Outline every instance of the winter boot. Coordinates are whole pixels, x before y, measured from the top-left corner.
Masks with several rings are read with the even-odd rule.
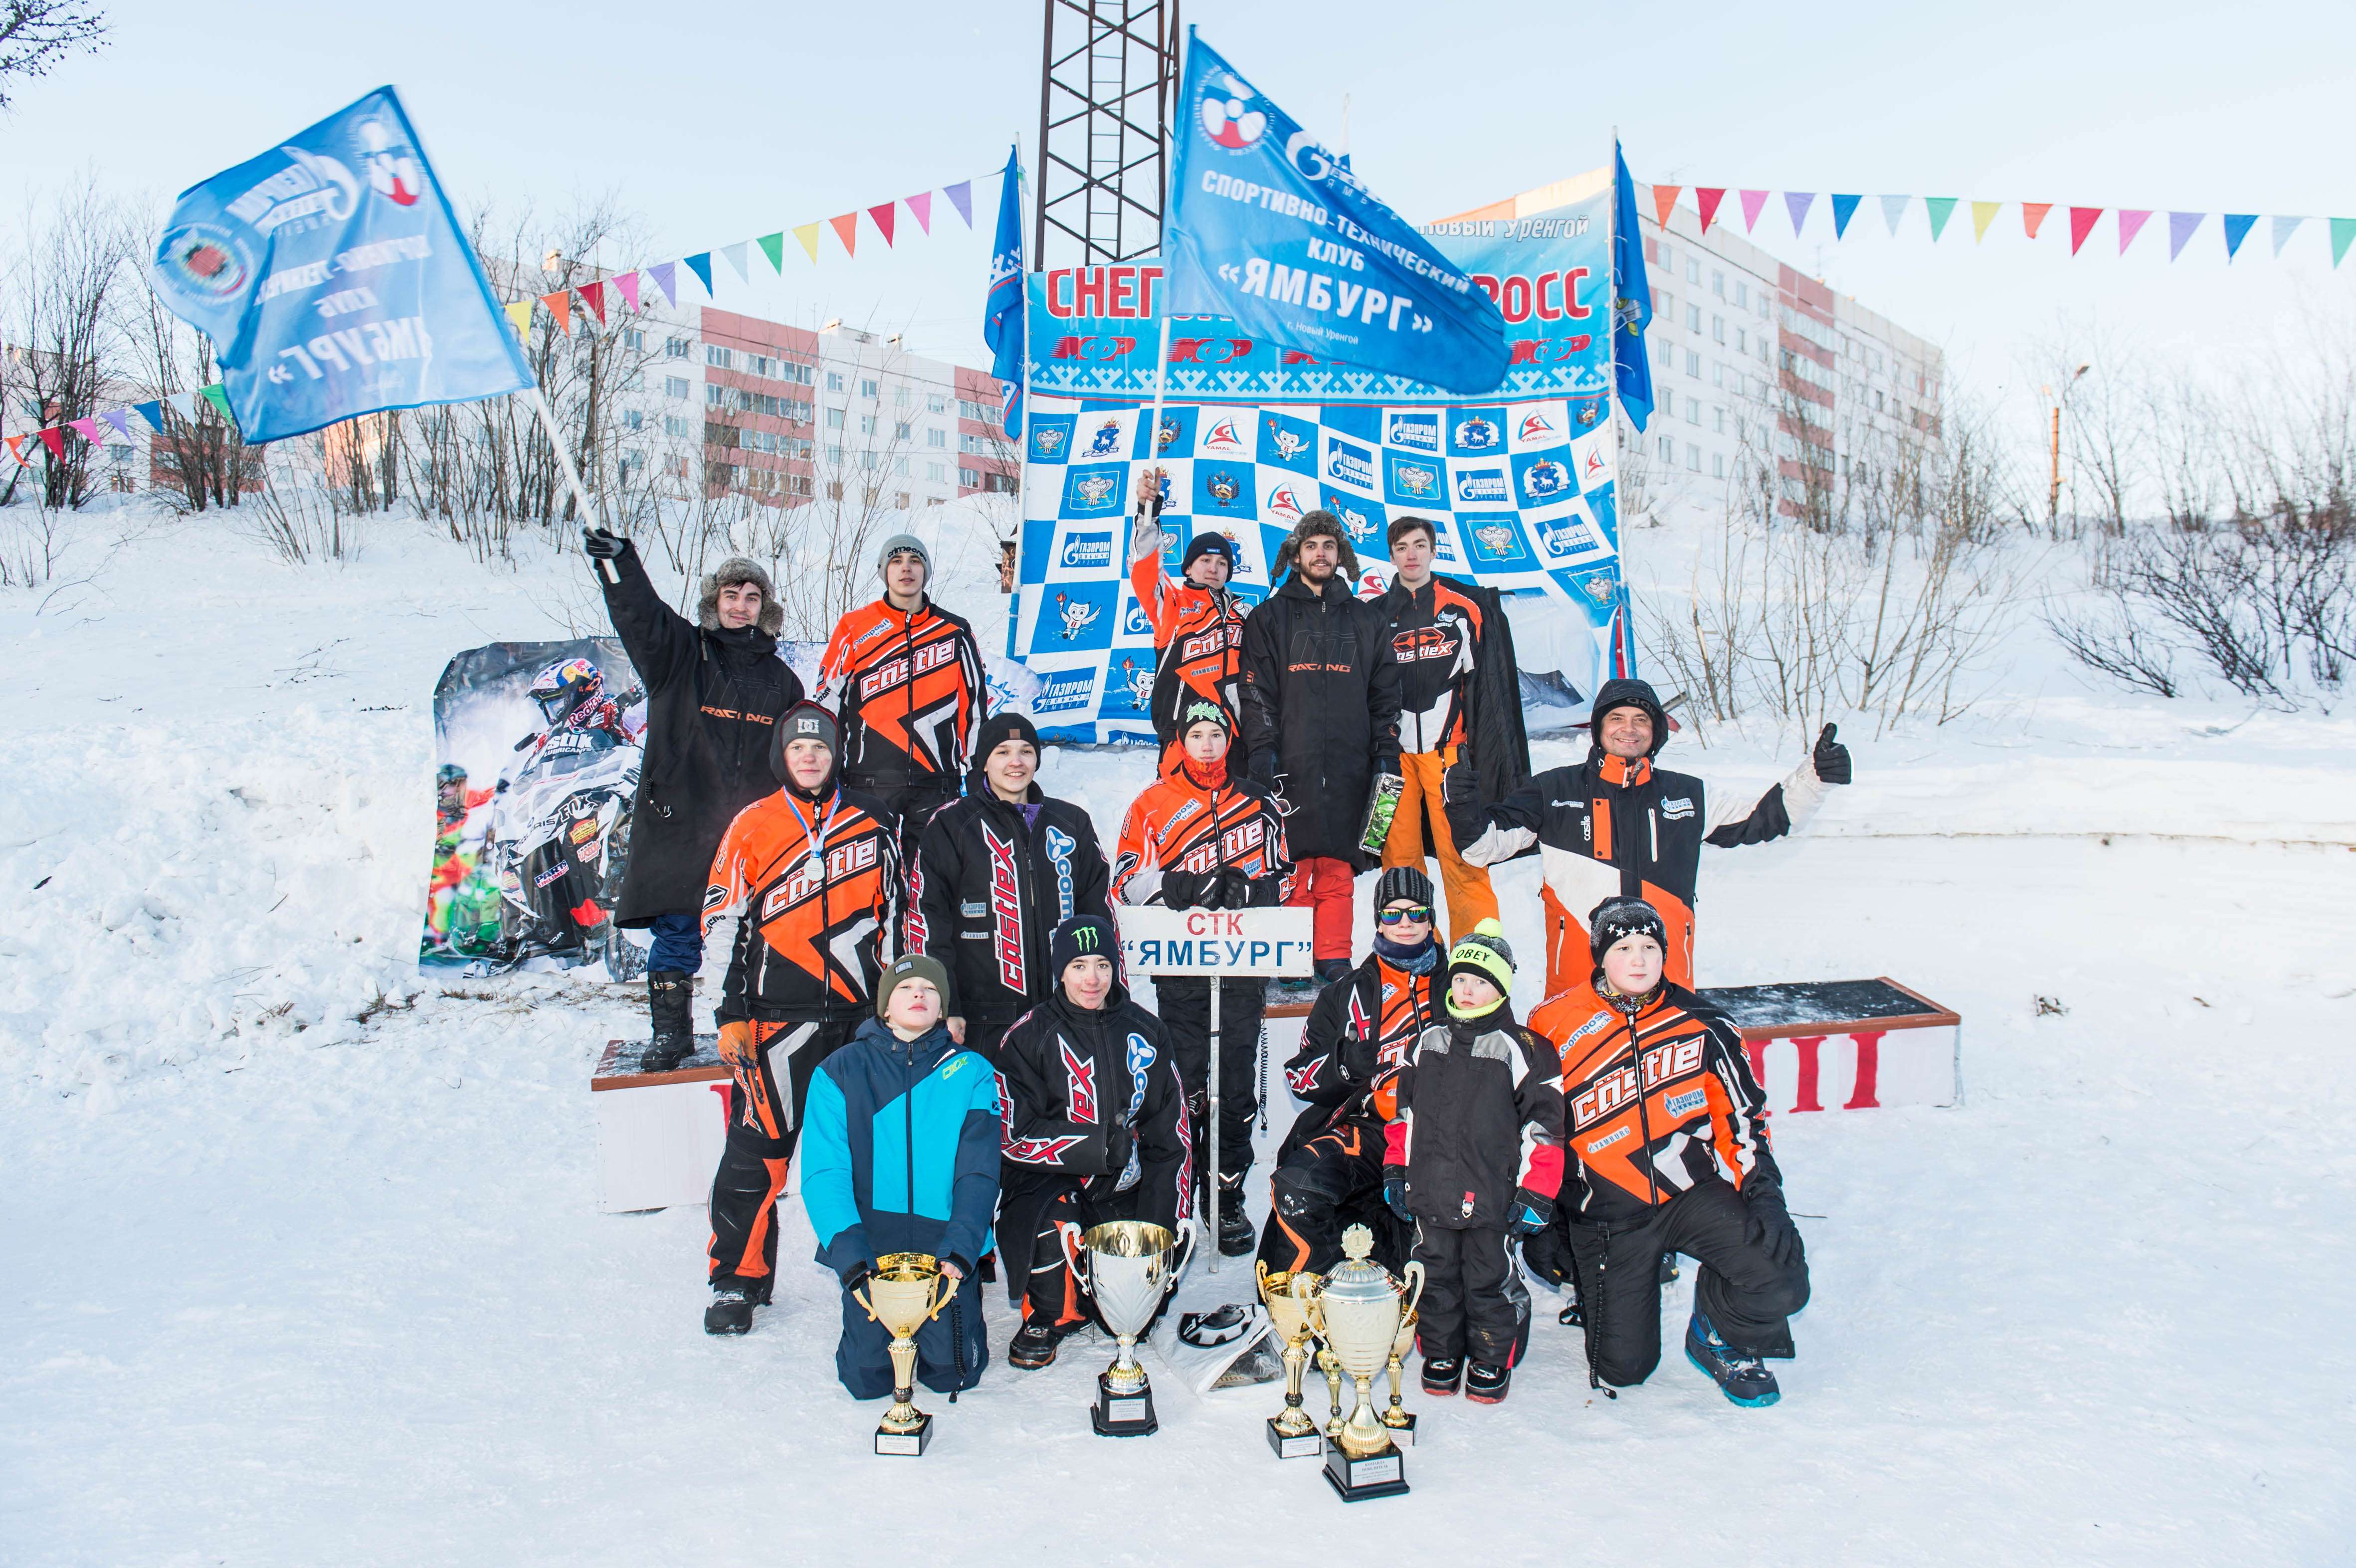
[[[1435,1397],[1453,1397],[1457,1392],[1465,1369],[1462,1357],[1428,1358],[1423,1362],[1421,1373],[1421,1387],[1426,1395]]]
[[[1740,1406],[1755,1408],[1772,1405],[1780,1401],[1779,1386],[1760,1358],[1737,1351],[1726,1344],[1702,1312],[1693,1312],[1684,1345],[1688,1359],[1716,1381],[1730,1401]]]
[[[1466,1373],[1464,1390],[1468,1402],[1487,1404],[1500,1403],[1507,1397],[1511,1374],[1509,1369],[1475,1361],[1470,1364]]]
[[[1242,1174],[1231,1176],[1223,1175],[1219,1182],[1220,1208],[1217,1244],[1221,1255],[1230,1257],[1246,1255],[1256,1250],[1257,1239],[1254,1228],[1245,1213],[1245,1197]]]
[[[684,972],[668,970],[648,972],[652,1040],[641,1054],[641,1071],[666,1072],[673,1070],[692,1053],[694,1047],[692,1026],[693,977]]]
[[[1023,1369],[1037,1369],[1051,1365],[1056,1358],[1059,1332],[1049,1324],[1026,1320],[1012,1339],[1006,1357],[1011,1366]]]
[[[762,1298],[761,1282],[745,1280],[732,1274],[715,1277],[712,1281],[712,1299],[704,1315],[704,1330],[711,1335],[743,1335],[750,1330],[755,1306]]]

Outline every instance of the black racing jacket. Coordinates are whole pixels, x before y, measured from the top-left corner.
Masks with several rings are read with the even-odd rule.
[[[1444,965],[1437,963],[1425,974],[1409,973],[1371,951],[1354,972],[1324,986],[1312,1007],[1299,1050],[1283,1065],[1288,1089],[1308,1106],[1288,1141],[1287,1151],[1336,1124],[1356,1116],[1380,1119],[1372,1099],[1378,1083],[1399,1065],[1423,1030],[1444,1017]]]
[[[1391,1080],[1397,1112],[1387,1131],[1385,1168],[1404,1170],[1408,1210],[1420,1221],[1445,1229],[1505,1230],[1519,1188],[1551,1200],[1562,1186],[1564,1116],[1558,1059],[1552,1046],[1513,1020],[1510,1005],[1502,1003],[1489,1014],[1471,1021],[1451,1017],[1426,1029]]]
[[[1034,783],[1028,790],[1030,810],[996,799],[977,767],[969,777],[968,794],[937,811],[925,828],[910,875],[901,951],[923,951],[942,963],[951,978],[948,1014],[969,1019],[1011,1019],[1045,996],[1055,984],[1049,971],[1048,939],[1057,923],[1076,914],[1108,916],[1109,869],[1087,811],[1070,802],[1046,798]]]
[[[1389,617],[1381,603],[1355,599],[1339,573],[1315,592],[1295,572],[1246,619],[1242,664],[1243,736],[1256,773],[1272,757],[1285,800],[1287,842],[1295,863],[1312,857],[1338,858],[1356,867],[1367,863],[1357,846],[1376,772],[1384,764],[1395,769],[1399,753],[1399,674],[1391,649]]]

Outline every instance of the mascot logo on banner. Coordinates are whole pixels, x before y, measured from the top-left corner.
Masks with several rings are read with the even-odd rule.
[[[1231,77],[1213,81],[1198,110],[1205,134],[1214,144],[1231,153],[1248,152],[1257,145],[1267,130],[1268,117],[1263,110],[1248,106],[1243,97],[1235,95],[1250,90]]]

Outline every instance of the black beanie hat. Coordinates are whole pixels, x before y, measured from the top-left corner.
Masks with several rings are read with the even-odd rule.
[[[1374,886],[1372,909],[1378,913],[1394,901],[1407,898],[1428,908],[1433,904],[1433,886],[1429,877],[1419,866],[1402,865],[1384,870]]]
[[[1665,921],[1655,907],[1641,897],[1616,896],[1599,902],[1589,917],[1591,959],[1600,965],[1602,957],[1617,941],[1633,935],[1650,935],[1665,953],[1668,946]]]
[[[1207,531],[1194,533],[1184,550],[1180,565],[1180,576],[1184,576],[1197,559],[1205,554],[1217,554],[1226,563],[1231,575],[1237,570],[1237,555],[1233,543],[1223,533]]]
[[[1066,919],[1055,927],[1050,937],[1050,964],[1052,983],[1060,985],[1066,968],[1082,956],[1102,956],[1119,965],[1119,940],[1112,920],[1100,915],[1077,915]]]
[[[772,775],[781,785],[788,780],[784,759],[786,747],[792,740],[816,738],[825,745],[839,763],[840,756],[839,724],[832,713],[814,702],[803,702],[791,708],[773,725],[770,762]]]

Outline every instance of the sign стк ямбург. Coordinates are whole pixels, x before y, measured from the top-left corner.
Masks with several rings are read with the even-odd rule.
[[[1237,910],[1179,909],[1141,906],[1121,908],[1118,913],[1125,965],[1130,973],[1154,976],[1242,977],[1309,977],[1312,972],[1313,915],[1310,910],[1280,908]]]

